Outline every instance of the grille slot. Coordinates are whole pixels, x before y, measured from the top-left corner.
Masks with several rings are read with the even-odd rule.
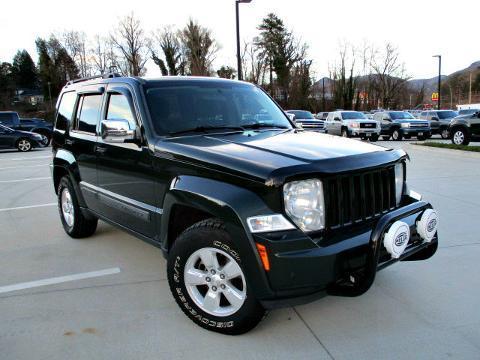
[[[372,171],[329,178],[324,180],[326,208],[326,223],[328,228],[334,228],[346,226],[359,222],[375,218],[395,208],[396,206],[394,182],[395,176],[394,171],[394,167],[389,167]]]

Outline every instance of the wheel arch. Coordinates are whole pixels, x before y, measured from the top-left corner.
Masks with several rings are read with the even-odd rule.
[[[237,186],[215,180],[193,176],[179,176],[173,180],[169,190],[165,197],[163,204],[163,211],[160,229],[160,238],[162,250],[167,254],[175,240],[175,236],[179,229],[175,227],[175,218],[178,214],[177,210],[190,211],[194,214],[192,221],[197,220],[190,225],[206,218],[216,218],[222,221],[232,240],[237,246],[241,256],[245,259],[244,269],[247,276],[258,297],[264,297],[273,295],[271,290],[259,256],[257,252],[253,238],[248,229],[246,222],[248,216],[273,213],[258,196],[252,192]]]
[[[55,154],[52,163],[53,168],[52,173],[53,180],[55,193],[59,192],[58,191],[58,186],[62,177],[69,176],[71,182],[75,190],[79,203],[81,207],[86,207],[86,204],[79,186],[81,180],[77,162],[73,154],[68,151],[63,149],[59,149]]]

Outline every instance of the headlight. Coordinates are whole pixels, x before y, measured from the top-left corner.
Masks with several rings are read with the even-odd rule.
[[[310,179],[312,180],[295,181],[285,184],[284,189],[284,201],[286,213],[297,226],[304,231],[315,231],[323,229],[325,225],[325,210],[323,188],[322,182],[317,179]]]
[[[397,207],[400,204],[401,198],[403,194],[405,179],[405,166],[403,162],[395,165],[395,187],[396,203]]]
[[[353,123],[350,123],[350,127],[354,128],[358,128],[359,127],[359,123],[355,122],[351,122]]]
[[[401,123],[401,127],[404,128],[410,128],[410,123]]]

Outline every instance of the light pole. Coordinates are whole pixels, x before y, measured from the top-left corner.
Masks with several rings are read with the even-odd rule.
[[[236,28],[237,48],[237,68],[238,78],[239,80],[243,80],[242,69],[241,59],[240,46],[240,35],[239,14],[239,4],[242,3],[249,3],[253,0],[235,0],[236,6]]]
[[[54,109],[53,108],[52,98],[51,91],[51,83],[50,81],[46,84],[48,84],[49,98],[50,106],[50,110]]]
[[[438,98],[437,107],[439,111],[441,107],[441,62],[442,56],[440,55],[434,55],[433,57],[439,58],[438,59],[439,68],[438,83]]]

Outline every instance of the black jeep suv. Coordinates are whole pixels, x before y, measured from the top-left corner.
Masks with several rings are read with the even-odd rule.
[[[401,150],[389,150],[366,143],[297,129],[278,105],[260,88],[248,83],[213,78],[169,77],[154,80],[109,76],[68,83],[63,89],[57,105],[58,112],[53,137],[53,157],[52,170],[61,221],[66,232],[76,239],[94,234],[99,219],[115,225],[160,248],[167,259],[167,271],[170,288],[179,306],[190,319],[204,328],[226,334],[240,334],[253,328],[264,316],[266,309],[309,301],[326,294],[353,296],[362,294],[372,285],[377,271],[399,260],[420,260],[430,258],[437,249],[437,215],[432,206],[406,187],[406,154]]]
[[[449,130],[451,138],[453,144],[460,145],[468,145],[471,140],[480,140],[480,111],[474,112],[476,113],[465,115],[461,115],[453,119],[450,124]]]

